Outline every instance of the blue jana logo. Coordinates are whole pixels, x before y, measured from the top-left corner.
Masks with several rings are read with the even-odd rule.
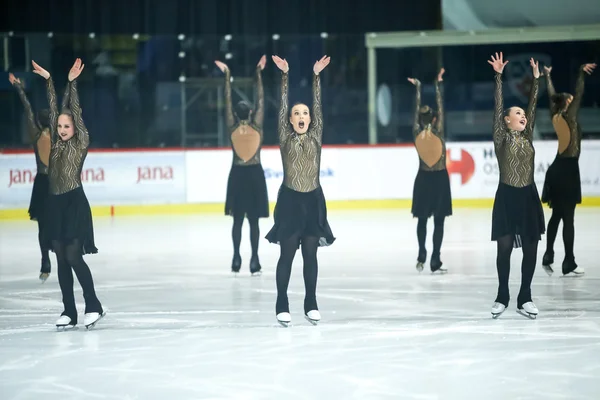
[[[271,168],[268,168],[264,169],[265,178],[268,179],[283,179],[283,175],[284,175],[282,170],[276,170]],[[321,169],[320,172],[320,178],[328,177],[332,177],[334,176],[334,172],[332,168],[327,168],[325,169]]]

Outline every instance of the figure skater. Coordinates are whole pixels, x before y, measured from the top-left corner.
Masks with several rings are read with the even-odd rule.
[[[421,108],[421,82],[413,77],[407,80],[416,86],[416,95],[413,131],[414,141],[419,157],[419,170],[416,177],[413,190],[412,213],[414,218],[418,218],[417,235],[419,250],[416,268],[420,273],[423,269],[427,254],[425,243],[427,232],[427,222],[430,216],[434,216],[433,251],[430,266],[432,272],[447,273],[447,268],[443,266],[440,256],[440,252],[443,238],[445,217],[452,215],[452,201],[449,177],[446,167],[446,150],[443,120],[444,116],[442,78],[445,71],[442,67],[435,81],[437,112],[426,105]]]
[[[534,320],[539,312],[532,300],[531,285],[535,269],[538,243],[545,229],[544,215],[534,178],[534,166],[535,152],[532,141],[540,76],[538,62],[530,60],[534,78],[531,87],[528,107],[526,112],[519,107],[503,108],[502,76],[503,70],[508,61],[503,61],[503,54],[496,53],[488,62],[495,70],[495,106],[493,124],[493,140],[500,173],[499,183],[494,202],[492,218],[492,240],[497,242],[497,268],[499,285],[497,296],[491,311],[493,318],[498,318],[505,310],[510,300],[509,289],[510,260],[512,249],[522,247],[523,255],[521,268],[522,274],[520,291],[517,300],[517,312]]]
[[[552,209],[552,214],[547,226],[547,247],[541,264],[550,277],[554,272],[552,266],[554,262],[554,245],[560,221],[563,220],[563,239],[565,251],[565,256],[562,265],[563,275],[584,275],[584,269],[576,264],[574,254],[574,216],[576,205],[581,203],[581,183],[579,165],[582,135],[578,119],[578,114],[584,90],[584,81],[585,73],[591,74],[597,64],[585,64],[580,67],[577,79],[574,96],[568,93],[556,93],[550,74],[553,67],[544,67],[550,106],[551,120],[558,139],[558,150],[555,159],[547,171],[542,194],[542,202],[547,203]]]
[[[45,78],[47,83],[47,95],[50,108],[49,117],[49,125],[51,129],[51,146],[49,170],[49,185],[47,237],[51,244],[51,249],[56,253],[58,264],[58,276],[64,307],[64,311],[56,322],[57,328],[69,329],[77,325],[77,312],[73,289],[73,269],[82,288],[85,301],[84,325],[88,328],[92,327],[106,314],[96,295],[91,271],[82,256],[86,254],[93,254],[98,252],[94,242],[93,225],[91,209],[81,184],[81,173],[88,150],[89,142],[89,134],[83,122],[76,81],[84,68],[81,59],[77,59],[68,74],[69,88],[69,107],[58,112],[56,95],[53,82],[48,72],[33,61],[33,72]]]
[[[317,254],[318,247],[331,245],[335,239],[328,223],[325,198],[320,183],[320,165],[322,145],[323,123],[321,100],[320,74],[330,62],[330,58],[325,56],[315,63],[313,69],[313,93],[312,116],[308,106],[302,103],[296,103],[288,112],[288,77],[289,67],[287,61],[277,56],[273,56],[273,61],[282,72],[281,89],[281,101],[278,122],[279,141],[284,173],[283,183],[280,188],[274,213],[274,225],[266,237],[272,243],[280,244],[280,257],[277,265],[276,276],[277,289],[276,318],[281,325],[286,326],[291,322],[287,293],[292,264],[297,249],[301,246],[304,264],[303,271],[305,286],[304,313],[308,321],[315,324],[321,319],[316,300],[316,290],[318,273]]]
[[[231,74],[227,65],[219,61],[214,62],[225,75],[225,118],[227,127],[230,133],[233,153],[233,161],[228,180],[225,210],[225,214],[233,217],[232,237],[234,252],[231,269],[235,273],[239,273],[241,266],[240,245],[244,218],[247,217],[250,227],[250,237],[252,252],[250,267],[251,274],[259,274],[261,270],[258,254],[259,238],[259,218],[265,218],[269,216],[268,196],[264,171],[261,164],[260,153],[263,140],[264,100],[264,93],[261,73],[266,64],[266,56],[263,55],[256,67],[256,86],[257,100],[256,113],[251,105],[245,101],[238,102],[234,112],[232,104],[231,81]]]

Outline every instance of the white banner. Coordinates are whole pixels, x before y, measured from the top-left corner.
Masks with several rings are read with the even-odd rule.
[[[227,182],[232,160],[231,149],[216,150],[162,151],[93,151],[88,155],[82,175],[84,188],[92,205],[203,203],[221,203],[225,202]],[[416,151],[412,145],[386,146],[355,146],[325,147],[322,152],[321,181],[327,200],[363,200],[410,199],[419,164]],[[450,176],[453,199],[493,198],[498,184],[498,167],[491,142],[474,142],[470,143],[448,143],[447,165]],[[28,206],[35,170],[34,154],[0,154],[0,208],[24,208]],[[600,141],[583,141],[580,163],[583,196],[600,196]],[[274,202],[283,178],[283,172],[279,148],[266,148],[261,154],[270,200]],[[547,169],[556,156],[557,141],[536,141],[535,178],[540,194]]]
[[[185,155],[184,151],[155,151],[139,152],[102,151],[88,153],[82,173],[82,183],[91,205],[144,204],[156,204],[185,203],[186,199]],[[0,154],[0,208],[28,208],[32,187],[36,172],[34,154]]]

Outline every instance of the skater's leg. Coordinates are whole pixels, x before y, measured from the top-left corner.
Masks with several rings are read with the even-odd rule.
[[[558,227],[562,218],[562,213],[560,207],[554,206],[552,209],[551,217],[548,223],[547,232],[547,243],[546,252],[548,256],[553,258],[554,250],[554,246],[555,240],[557,235]]]
[[[435,217],[434,220],[433,244],[433,249],[432,258],[436,257],[439,261],[441,248],[444,234],[444,227],[445,219],[444,215],[439,217]]]
[[[565,251],[565,259],[570,261],[574,260],[574,238],[575,234],[574,227],[574,221],[575,205],[569,206],[563,208],[562,218],[563,222],[563,239]]]
[[[248,217],[248,221],[250,226],[250,237],[252,252],[252,258],[258,258],[258,251],[260,235],[259,223],[259,219],[255,217]]]
[[[80,240],[74,240],[66,245],[66,257],[67,261],[75,273],[82,289],[85,302],[85,314],[96,312],[102,315],[103,309],[96,295],[92,275],[90,269],[83,259],[82,252],[82,246]]]
[[[521,309],[523,304],[532,301],[531,292],[531,284],[535,270],[537,258],[538,241],[534,239],[528,239],[523,241],[522,248],[523,252],[523,256],[521,270],[521,286],[517,301],[517,308]]]
[[[316,292],[318,273],[318,268],[317,253],[319,238],[314,236],[310,236],[306,237],[303,237],[301,246],[303,259],[303,274],[305,286],[305,291],[304,308],[305,314],[313,310],[318,310],[316,296]]]
[[[426,260],[426,248],[425,241],[426,243],[427,225],[427,218],[419,217],[417,227],[417,236],[419,248],[419,252],[418,261],[424,263]]]
[[[59,284],[61,292],[64,309],[63,313],[60,315],[65,315],[71,318],[71,324],[77,324],[77,312],[74,294],[73,284],[74,284],[72,271],[66,257],[66,250],[64,244],[57,241],[53,241],[52,246],[56,255],[57,261],[57,267]]]
[[[233,217],[232,238],[234,254],[234,258],[240,257],[240,247],[244,217],[243,215],[236,215]]]
[[[41,263],[42,263],[40,272],[48,274],[51,272],[51,266],[49,254],[50,250],[47,246],[43,238],[44,236],[44,232],[45,226],[43,222],[40,217],[37,222],[38,226],[38,240],[41,253]]]
[[[507,235],[497,239],[497,263],[498,285],[498,290],[497,297],[495,301],[504,305],[507,306],[510,298],[509,291],[510,260],[513,247],[514,235]]]
[[[299,240],[299,236],[293,236],[285,240],[280,243],[280,257],[277,265],[276,274],[277,295],[276,310],[276,314],[284,312],[289,312],[289,307],[287,295],[287,291],[291,274],[292,263],[298,246]]]

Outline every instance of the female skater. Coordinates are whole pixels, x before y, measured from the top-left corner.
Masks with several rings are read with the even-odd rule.
[[[321,319],[316,299],[316,289],[318,272],[317,255],[317,247],[331,245],[335,239],[328,223],[326,204],[319,178],[322,142],[323,120],[321,105],[320,73],[330,63],[330,58],[325,56],[314,64],[312,119],[308,106],[302,103],[295,103],[288,115],[288,75],[289,67],[287,61],[277,56],[273,56],[273,61],[282,72],[281,97],[278,126],[279,141],[284,173],[283,183],[280,188],[274,213],[274,226],[266,237],[271,243],[279,243],[281,252],[276,271],[277,297],[276,308],[276,317],[280,324],[287,326],[291,321],[287,293],[292,264],[297,249],[301,246],[304,264],[303,271],[305,286],[304,313],[308,321],[315,324]]]
[[[260,153],[263,140],[264,100],[264,94],[261,73],[266,64],[266,56],[263,55],[256,67],[256,77],[257,107],[254,113],[250,104],[241,100],[236,106],[235,115],[233,110],[231,88],[231,74],[227,65],[219,61],[214,61],[225,75],[225,114],[227,127],[230,133],[233,152],[233,161],[228,181],[225,214],[233,217],[232,239],[233,239],[234,254],[231,268],[234,273],[239,273],[241,265],[240,246],[243,221],[246,216],[250,225],[250,234],[252,253],[250,264],[250,274],[260,273],[261,269],[258,256],[259,234],[259,218],[264,218],[269,216],[268,196],[264,171],[261,164]]]
[[[38,227],[38,240],[42,256],[40,273],[39,278],[43,283],[47,280],[51,272],[51,264],[49,254],[49,249],[46,242],[43,238],[43,234],[46,228],[45,208],[48,195],[49,186],[48,179],[48,170],[51,142],[50,138],[49,115],[49,111],[45,109],[39,111],[36,116],[33,111],[25,92],[24,87],[20,80],[10,73],[9,78],[10,83],[16,88],[26,113],[30,140],[34,149],[37,171],[34,181],[30,204],[28,212],[31,220],[37,221]],[[69,98],[66,93],[63,102]]]
[[[50,108],[49,116],[52,142],[50,155],[48,213],[47,238],[50,242],[52,250],[56,253],[58,264],[58,276],[63,300],[64,310],[56,324],[57,328],[73,328],[77,323],[77,311],[74,297],[72,268],[75,272],[82,288],[86,306],[84,321],[86,328],[94,326],[105,313],[96,295],[90,269],[82,258],[83,254],[98,253],[94,243],[93,226],[91,210],[81,183],[81,172],[87,153],[89,142],[89,135],[82,118],[82,111],[80,107],[76,81],[84,67],[80,59],[77,59],[68,75],[70,96],[69,103],[70,108],[58,112],[54,85],[49,73],[32,60],[33,72],[45,78],[47,83],[47,95]]]
[[[500,173],[499,183],[494,202],[492,220],[492,240],[497,242],[497,268],[499,284],[497,296],[491,312],[494,319],[504,312],[509,302],[509,290],[510,258],[513,247],[517,248],[522,247],[523,255],[521,270],[522,276],[520,291],[517,300],[517,311],[523,315],[533,319],[537,317],[538,310],[531,298],[531,284],[535,269],[538,243],[545,229],[544,216],[537,189],[534,180],[534,165],[535,151],[532,143],[536,104],[539,86],[539,65],[531,58],[530,63],[534,75],[527,112],[517,106],[503,110],[502,73],[508,61],[504,62],[502,53],[496,53],[489,62],[495,71],[495,105],[493,125],[493,140]]]
[[[551,276],[553,272],[552,265],[554,261],[554,244],[560,221],[563,220],[563,239],[565,251],[565,257],[562,264],[562,271],[564,275],[570,274],[577,275],[584,275],[584,269],[576,265],[574,254],[574,216],[576,205],[581,203],[581,184],[579,166],[578,162],[581,150],[581,129],[577,119],[584,89],[584,73],[591,74],[597,64],[584,64],[580,68],[576,84],[574,97],[567,93],[556,94],[550,74],[552,67],[544,67],[550,101],[551,120],[558,138],[558,151],[554,161],[547,171],[542,194],[542,202],[547,203],[552,209],[552,214],[548,223],[547,234],[547,246],[543,259],[542,264],[546,272]]]
[[[430,265],[432,273],[438,272],[443,273],[447,272],[440,258],[440,251],[443,238],[445,217],[452,215],[452,203],[449,176],[446,167],[446,150],[443,127],[443,96],[441,83],[445,71],[442,67],[435,81],[437,113],[428,106],[420,107],[421,93],[421,84],[419,80],[414,78],[407,79],[416,86],[416,94],[415,111],[413,131],[415,144],[420,160],[419,170],[414,183],[412,209],[413,217],[418,218],[417,233],[419,248],[416,268],[420,273],[426,260],[427,253],[425,245],[428,218],[434,216],[433,249]]]

